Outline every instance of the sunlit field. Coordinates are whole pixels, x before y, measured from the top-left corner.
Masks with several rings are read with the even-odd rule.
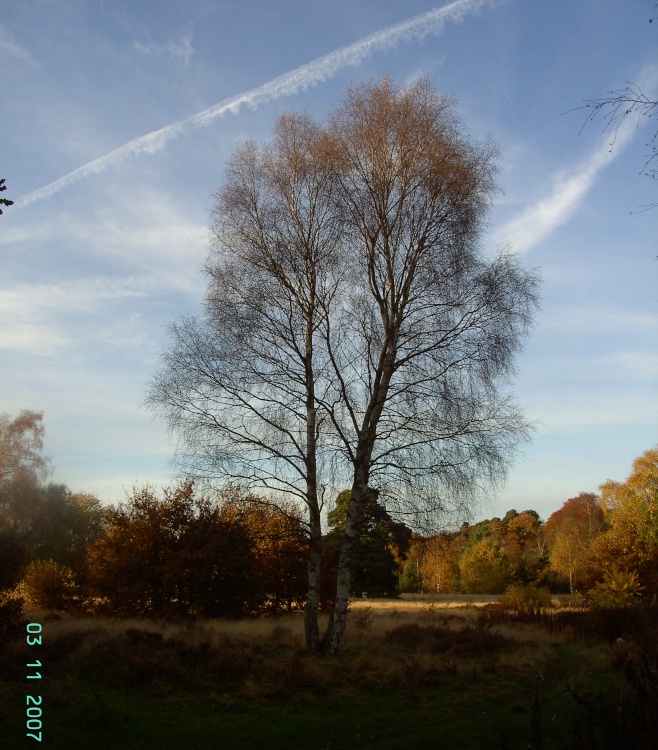
[[[546,609],[505,610],[485,596],[407,597],[394,600],[358,600],[351,605],[349,626],[338,658],[315,658],[304,651],[303,614],[236,621],[159,622],[139,619],[82,618],[30,612],[30,621],[43,623],[42,667],[43,745],[52,748],[282,748],[309,742],[316,748],[604,748],[647,747],[656,709],[648,704],[658,696],[655,674],[656,608],[617,611],[598,619],[565,599]],[[22,637],[4,644],[1,692],[7,747],[37,746],[25,737],[25,664],[29,651]]]

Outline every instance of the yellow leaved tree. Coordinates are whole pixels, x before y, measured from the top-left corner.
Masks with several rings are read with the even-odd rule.
[[[630,573],[635,573],[634,581],[642,588],[645,595],[658,593],[658,447],[645,452],[634,461],[631,474],[624,483],[609,480],[601,486],[601,506],[609,529],[595,539],[591,549],[592,560],[602,573],[608,573],[613,569],[622,569]]]
[[[509,562],[500,546],[496,544],[491,538],[483,538],[471,547],[467,548],[460,558],[459,565],[462,580],[468,593],[477,594],[498,594],[503,592],[509,582],[510,576]]]

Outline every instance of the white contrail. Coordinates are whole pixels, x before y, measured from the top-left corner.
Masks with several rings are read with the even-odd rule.
[[[167,142],[177,137],[186,130],[206,125],[227,112],[237,113],[243,104],[255,108],[261,104],[294,94],[331,78],[342,69],[348,66],[357,66],[367,57],[377,51],[397,46],[401,42],[417,39],[422,40],[426,35],[439,33],[448,21],[460,21],[468,14],[485,5],[492,5],[501,0],[455,0],[450,3],[367,36],[350,45],[343,47],[277,77],[259,87],[224,100],[201,112],[170,124],[160,129],[139,137],[17,200],[13,210],[50,196],[67,186],[89,175],[102,171],[109,165],[129,156],[154,153],[164,148]]]
[[[494,245],[511,245],[516,252],[527,252],[539,243],[559,227],[567,222],[577,210],[601,171],[609,165],[619,155],[632,139],[635,128],[634,123],[626,122],[619,128],[616,138],[615,148],[611,154],[609,137],[602,139],[597,149],[584,161],[575,166],[570,172],[562,171],[553,177],[553,188],[550,193],[533,204],[526,207],[518,215],[496,231],[493,237]]]
[[[561,171],[555,174],[553,180],[553,188],[550,193],[535,203],[524,208],[518,215],[496,231],[492,237],[496,245],[511,245],[517,253],[530,250],[572,217],[595,182],[600,172],[609,166],[631,142],[640,125],[637,117],[630,116],[623,119],[618,127],[613,127],[613,143],[610,143],[610,133],[602,138],[597,147],[587,158],[576,165],[569,171]],[[638,87],[647,94],[650,99],[655,99],[658,80],[658,68],[654,66],[647,66],[638,77]]]

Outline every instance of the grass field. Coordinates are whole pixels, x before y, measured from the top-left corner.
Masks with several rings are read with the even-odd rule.
[[[41,645],[27,646],[24,638],[3,643],[0,690],[1,746],[58,748],[273,749],[304,745],[319,750],[350,748],[436,748],[475,749],[642,748],[655,728],[648,701],[656,699],[654,651],[641,640],[655,638],[650,614],[647,628],[636,630],[637,616],[607,623],[607,628],[581,628],[576,618],[589,615],[563,607],[541,618],[501,613],[485,596],[354,602],[341,654],[331,659],[313,657],[304,652],[302,614],[247,621],[154,622],[145,620],[30,616],[43,626]],[[42,722],[42,742],[26,738],[26,695],[40,696],[42,714],[30,726]],[[40,662],[41,680],[28,680],[26,664]]]

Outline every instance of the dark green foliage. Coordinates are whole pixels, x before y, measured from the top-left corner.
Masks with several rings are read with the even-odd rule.
[[[73,493],[63,484],[41,485],[33,475],[23,474],[14,479],[6,480],[0,483],[0,541],[6,541],[6,545],[0,545],[0,559],[7,560],[7,567],[0,574],[0,588],[13,585],[20,578],[21,569],[29,562],[40,560],[51,560],[72,569],[81,582],[86,578],[86,560],[88,547],[102,535],[106,519],[106,511],[95,496],[84,493]]]
[[[85,579],[87,574],[86,561],[88,547],[103,534],[106,518],[106,511],[95,496],[86,494],[74,494],[63,484],[50,484],[40,490],[38,501],[39,505],[39,514],[35,520],[31,535],[33,547],[32,555],[34,559],[49,559],[71,568],[80,579]]]
[[[357,597],[366,594],[373,596],[397,596],[399,592],[399,567],[409,549],[412,531],[405,525],[393,520],[386,510],[378,501],[378,490],[369,489],[364,502],[352,558],[352,591]],[[337,555],[345,531],[347,512],[350,500],[350,490],[345,490],[337,496],[335,509],[328,514],[328,522],[330,531],[325,538],[326,547]]]
[[[418,593],[422,592],[422,579],[418,571],[417,563],[413,561],[407,560],[403,566],[399,576],[399,589],[401,593]]]
[[[19,581],[22,568],[27,563],[28,557],[26,546],[18,533],[8,524],[0,522],[0,591],[11,588]]]
[[[13,420],[8,414],[0,414],[0,590],[12,587],[20,580],[28,563],[47,560],[70,568],[80,582],[85,582],[87,547],[102,535],[105,523],[105,512],[96,496],[85,493],[73,493],[63,484],[44,483],[49,460],[42,455],[44,431],[42,412],[24,410]]]

